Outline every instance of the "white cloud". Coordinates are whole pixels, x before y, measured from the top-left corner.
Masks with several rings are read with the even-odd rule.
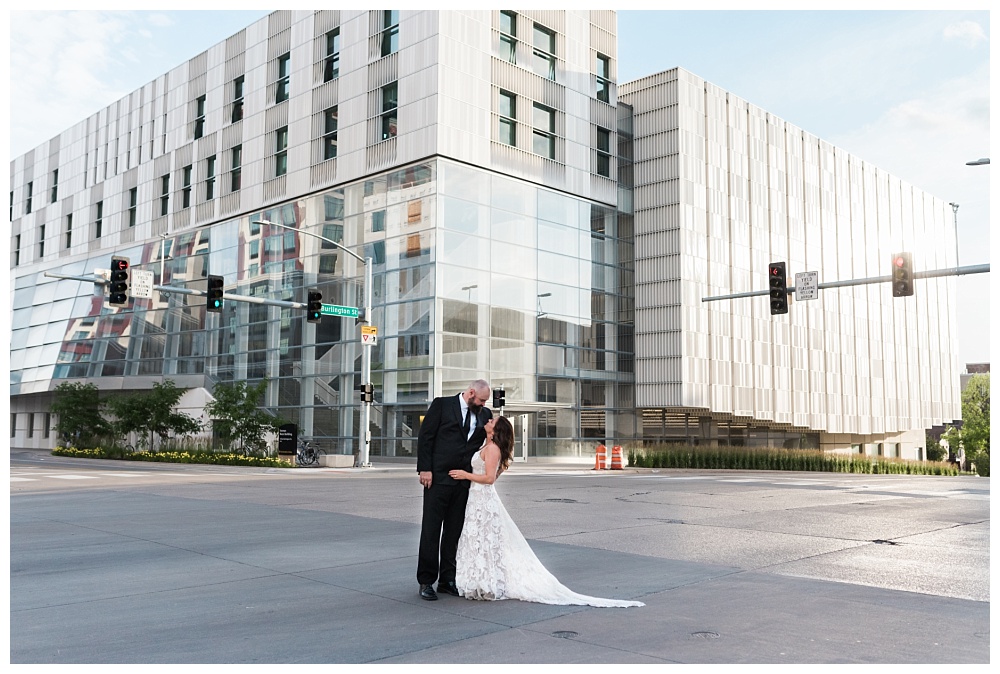
[[[160,27],[169,27],[175,25],[175,21],[169,15],[162,13],[154,13],[148,16],[148,22],[152,25]]]
[[[128,35],[129,27],[119,14],[107,12],[74,11],[70,12],[11,12],[11,152],[15,157],[55,135],[124,94],[113,85],[116,78],[108,76],[116,67],[115,48]]]
[[[966,161],[990,155],[989,95],[990,91],[989,63],[967,76],[944,81],[914,97],[897,104],[863,127],[828,139],[834,144],[944,201],[958,203],[959,262],[962,266],[990,263],[990,237],[989,167],[968,167]],[[990,353],[990,294],[988,273],[958,277],[957,324],[960,362],[988,362]]]
[[[962,21],[950,25],[945,28],[943,34],[946,39],[959,41],[970,47],[974,47],[981,42],[988,41],[985,33],[980,24],[972,21]]]

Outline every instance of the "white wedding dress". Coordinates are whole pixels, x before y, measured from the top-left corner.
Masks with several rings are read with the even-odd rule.
[[[464,526],[458,545],[456,585],[463,596],[470,599],[489,600],[517,599],[531,602],[559,605],[588,605],[598,607],[643,607],[643,602],[598,598],[575,593],[560,583],[540,562],[504,507],[493,485],[471,482],[465,515]],[[484,461],[479,451],[472,458],[473,474],[486,475]]]

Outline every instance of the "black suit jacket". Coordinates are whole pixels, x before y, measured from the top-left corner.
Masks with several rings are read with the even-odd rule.
[[[464,418],[462,414],[459,395],[435,398],[426,413],[418,434],[417,459],[417,472],[429,471],[433,473],[433,484],[451,484],[469,481],[456,481],[448,475],[449,470],[460,469],[471,472],[471,458],[482,445],[485,439],[484,425],[492,418],[492,412],[483,406],[476,416],[477,422],[476,429],[467,441],[463,427]]]

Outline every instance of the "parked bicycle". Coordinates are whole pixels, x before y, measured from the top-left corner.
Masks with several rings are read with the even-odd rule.
[[[304,440],[299,440],[296,455],[296,463],[300,466],[309,466],[318,463],[320,452],[311,442]]]

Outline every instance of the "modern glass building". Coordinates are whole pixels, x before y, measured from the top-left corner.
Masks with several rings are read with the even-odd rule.
[[[765,297],[703,304],[701,297],[761,289],[769,260],[787,260],[792,271],[818,270],[822,279],[880,275],[894,250],[913,250],[921,264],[944,263],[948,246],[924,248],[923,239],[950,237],[944,204],[680,69],[618,85],[614,11],[326,10],[274,12],[11,163],[11,446],[53,446],[52,390],[63,381],[92,381],[103,391],[142,390],[165,378],[190,391],[186,404],[195,412],[219,382],[268,380],[265,406],[329,452],[357,451],[362,352],[370,348],[376,400],[370,421],[371,457],[413,458],[420,419],[433,396],[455,393],[480,376],[503,388],[518,434],[518,457],[591,461],[595,445],[657,442],[805,447],[919,457],[925,428],[959,416],[952,281],[895,302],[884,285],[863,286],[794,305],[788,316],[769,316]],[[208,274],[224,276],[227,298],[221,313],[207,312],[204,297],[170,291],[111,307],[93,278],[115,255],[129,256],[133,269],[152,271],[156,286],[204,291]],[[372,324],[379,330],[375,346],[362,346],[355,319],[329,316],[307,323],[303,309],[288,307],[316,287],[327,304],[363,307],[364,265],[325,238],[373,262]]]

